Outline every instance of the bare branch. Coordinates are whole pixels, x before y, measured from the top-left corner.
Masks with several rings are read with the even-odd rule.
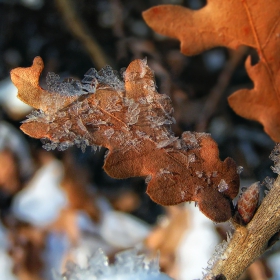
[[[72,0],[56,0],[56,3],[60,10],[66,24],[67,24],[68,28],[75,37],[81,41],[96,67],[101,68],[108,64],[112,65],[112,62],[108,59],[103,51],[98,44],[95,39],[90,33],[87,27],[81,19],[76,11],[75,6]]]

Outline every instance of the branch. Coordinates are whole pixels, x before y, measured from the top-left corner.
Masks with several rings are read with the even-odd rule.
[[[208,95],[206,102],[202,111],[199,118],[196,123],[195,131],[206,131],[208,123],[210,119],[215,113],[220,103],[221,98],[225,91],[236,68],[248,50],[248,47],[242,46],[232,53],[232,55],[225,65],[224,68],[219,76],[217,83],[212,89]]]
[[[232,280],[237,279],[248,266],[268,249],[269,245],[269,241],[280,229],[280,177],[279,175],[273,186],[267,195],[263,200],[252,220],[248,225],[244,226],[238,225],[234,234],[225,250],[218,256],[216,261],[210,271],[205,277],[204,280],[213,279],[213,276],[223,274],[227,280]]]
[[[103,67],[108,64],[112,65],[111,61],[107,58],[105,54],[89,31],[87,27],[81,19],[76,11],[75,5],[72,0],[56,0],[56,3],[60,10],[66,24],[71,32],[77,39],[81,41],[89,55],[95,66],[99,69]]]

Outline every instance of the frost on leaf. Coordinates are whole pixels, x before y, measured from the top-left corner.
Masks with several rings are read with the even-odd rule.
[[[280,65],[280,58],[279,54],[280,44],[279,36],[280,32],[280,25],[279,20],[280,6],[278,1],[272,0],[255,0],[251,1],[245,0],[240,1],[208,0],[206,5],[202,9],[194,10],[175,5],[162,5],[153,7],[143,13],[144,19],[149,26],[158,33],[178,39],[181,43],[181,51],[186,55],[195,55],[212,48],[222,46],[236,49],[240,46],[245,45],[255,49],[258,53],[259,57],[259,61],[256,65],[252,65],[250,56],[246,60],[245,67],[254,84],[254,88],[250,89],[243,89],[236,92],[229,97],[229,103],[233,110],[242,117],[258,121],[263,125],[266,132],[275,142],[280,142],[280,93],[279,89],[280,81],[279,75]]]
[[[71,86],[71,94],[61,93],[61,86],[57,83],[55,87],[59,92],[50,91],[40,88],[38,80],[44,65],[40,57],[36,57],[31,67],[14,69],[11,73],[12,80],[18,88],[18,97],[37,109],[20,127],[24,132],[32,137],[44,139],[44,147],[49,150],[55,149],[64,150],[68,147],[76,145],[83,150],[89,145],[95,150],[97,146],[103,146],[109,150],[105,160],[104,169],[111,176],[115,178],[124,178],[142,176],[147,178],[147,193],[156,202],[163,205],[172,205],[187,201],[196,201],[201,211],[211,219],[217,222],[228,220],[232,215],[232,199],[237,195],[239,188],[239,177],[236,164],[230,157],[220,162],[217,145],[208,133],[184,132],[180,138],[175,136],[171,129],[171,125],[174,121],[170,97],[158,93],[155,87],[153,73],[144,60],[136,60],[131,63],[123,74],[124,81],[120,80],[114,71],[108,67],[98,72],[91,70],[85,75],[85,80],[78,84],[94,84],[95,91],[89,91],[85,94],[73,94]],[[227,183],[228,187],[221,192],[218,187],[222,179]]]
[[[227,190],[228,189],[228,185],[224,179],[221,179],[221,180],[218,186],[218,190],[219,192],[223,192]]]

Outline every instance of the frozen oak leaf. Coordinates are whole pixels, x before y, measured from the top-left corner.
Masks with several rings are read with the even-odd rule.
[[[243,44],[256,49],[259,55],[260,61],[255,65],[251,65],[251,58],[248,57],[245,64],[247,72],[254,83],[254,89],[243,89],[236,92],[229,97],[229,103],[233,110],[242,117],[258,121],[263,125],[266,132],[275,142],[280,142],[280,80],[279,76],[280,66],[280,58],[279,54],[280,44],[280,6],[278,1],[272,0],[230,0],[226,1],[222,0],[208,0],[206,6],[199,10],[195,11],[180,6],[168,5],[157,6],[148,10],[143,13],[144,18],[148,25],[157,32],[180,40],[181,44],[181,51],[186,55],[194,55],[214,47],[223,46],[235,49]]]
[[[36,57],[31,68],[15,68],[11,73],[12,80],[19,90],[19,98],[38,109],[22,124],[21,128],[24,132],[32,137],[45,139],[45,148],[63,150],[75,144],[83,149],[87,146],[103,146],[109,150],[105,157],[104,169],[111,176],[115,178],[125,178],[139,176],[149,177],[147,189],[148,195],[156,202],[163,205],[172,205],[187,201],[196,201],[201,211],[211,219],[217,222],[228,220],[232,215],[232,199],[237,195],[239,187],[239,177],[236,164],[230,157],[220,162],[217,145],[209,134],[200,133],[184,132],[180,138],[175,137],[171,129],[173,108],[169,97],[156,91],[154,81],[153,73],[144,60],[135,60],[128,67],[123,76],[123,82],[115,77],[108,83],[105,69],[94,73],[92,78],[96,84],[95,91],[85,94],[67,95],[42,89],[38,83],[39,77],[43,67],[42,58]],[[228,185],[221,193],[218,187],[221,181]],[[112,77],[112,70],[108,75]],[[90,82],[87,75],[86,82]]]

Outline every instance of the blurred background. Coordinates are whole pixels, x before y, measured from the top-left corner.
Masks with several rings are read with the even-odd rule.
[[[177,122],[172,128],[178,136],[185,130],[211,133],[218,144],[222,160],[229,156],[244,168],[241,177],[242,188],[256,181],[263,181],[266,176],[275,177],[270,168],[272,164],[268,157],[274,146],[273,141],[264,133],[261,125],[238,117],[228,106],[227,97],[239,88],[249,88],[253,86],[244,68],[244,61],[249,54],[253,57],[253,64],[258,62],[257,52],[244,46],[236,51],[223,48],[215,48],[195,57],[185,57],[180,52],[179,42],[156,34],[143,21],[141,13],[152,6],[160,4],[177,4],[194,9],[202,8],[206,1],[201,0],[44,0],[0,0],[0,280],[52,280],[51,269],[64,272],[66,260],[72,260],[82,266],[86,266],[87,258],[100,248],[113,260],[115,253],[134,246],[151,257],[160,251],[160,265],[162,270],[175,279],[182,280],[200,278],[215,247],[226,235],[230,228],[228,224],[215,224],[203,216],[192,202],[166,208],[152,202],[145,192],[146,186],[144,178],[133,178],[125,180],[116,180],[107,176],[102,168],[105,149],[93,152],[88,148],[84,154],[78,147],[63,152],[42,150],[42,142],[25,136],[19,129],[20,123],[32,109],[16,98],[17,91],[10,80],[9,73],[12,68],[30,66],[35,56],[42,56],[45,66],[40,86],[45,86],[45,77],[48,72],[56,72],[61,78],[72,77],[81,78],[91,66],[99,70],[107,64],[118,70],[127,66],[135,58],[147,58],[149,67],[154,71],[159,92],[170,96],[175,110],[174,115]],[[240,279],[280,279],[280,249],[279,242],[259,260],[252,264]]]

